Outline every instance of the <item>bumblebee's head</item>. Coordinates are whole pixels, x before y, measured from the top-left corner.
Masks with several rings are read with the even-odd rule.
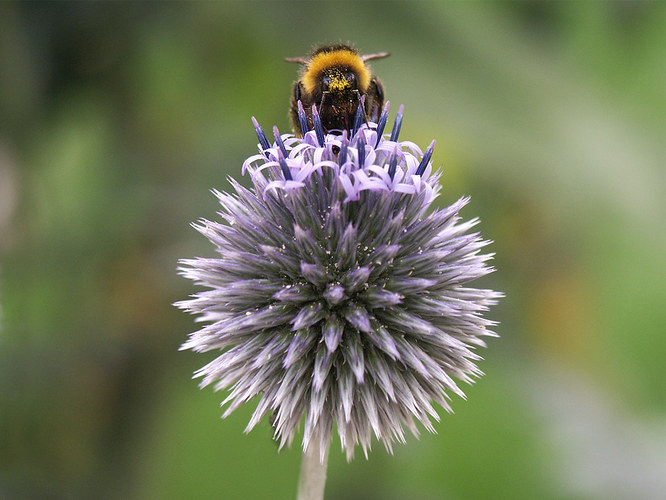
[[[359,90],[356,73],[345,68],[332,67],[324,71],[321,80],[321,88],[322,92],[344,93],[346,92]]]

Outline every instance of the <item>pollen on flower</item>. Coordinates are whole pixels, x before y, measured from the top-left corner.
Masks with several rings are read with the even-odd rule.
[[[434,432],[431,419],[439,420],[433,401],[450,412],[450,393],[465,397],[456,380],[469,383],[479,376],[477,347],[485,345],[483,337],[496,335],[490,329],[496,324],[483,316],[502,294],[469,286],[471,282],[493,271],[487,264],[493,255],[481,253],[488,242],[469,230],[479,221],[461,222],[459,212],[469,201],[466,197],[443,209],[430,208],[439,190],[440,173],[431,164],[434,142],[423,152],[414,142],[398,140],[402,119],[402,106],[390,134],[383,134],[389,112],[386,106],[377,124],[365,123],[343,133],[325,133],[313,112],[314,128],[299,138],[274,130],[274,143],[270,143],[256,120],[252,120],[259,140],[258,153],[246,159],[241,169],[251,177],[252,187],[246,188],[231,178],[234,194],[213,191],[220,201],[222,222],[204,220],[194,226],[215,245],[217,257],[181,260],[180,272],[205,289],[176,305],[198,316],[206,325],[191,335],[181,348],[198,352],[217,351],[219,356],[198,371],[203,386],[213,384],[217,390],[229,389],[224,417],[252,398],[259,399],[247,431],[268,415],[281,446],[290,444],[302,423],[304,449],[314,442],[324,451],[336,432],[349,459],[359,443],[367,456],[373,436],[391,450],[393,441],[405,442],[404,427],[418,435],[415,421]]]

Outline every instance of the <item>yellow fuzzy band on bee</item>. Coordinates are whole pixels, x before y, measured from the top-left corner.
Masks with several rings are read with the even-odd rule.
[[[359,89],[362,92],[366,92],[370,82],[371,74],[362,59],[358,54],[348,50],[341,49],[328,52],[321,52],[315,55],[310,61],[302,78],[302,82],[307,92],[312,93],[316,87],[319,78],[322,72],[327,69],[333,67],[347,67],[357,74]]]

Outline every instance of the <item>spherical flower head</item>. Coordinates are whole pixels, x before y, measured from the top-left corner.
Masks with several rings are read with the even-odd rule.
[[[230,388],[224,417],[256,396],[260,397],[247,431],[269,414],[280,446],[291,443],[300,424],[304,420],[303,449],[316,441],[323,457],[335,428],[349,460],[359,443],[367,455],[373,433],[390,451],[393,441],[405,442],[404,427],[418,434],[415,420],[434,432],[430,418],[439,420],[433,401],[449,411],[449,392],[465,397],[454,379],[470,383],[479,374],[474,347],[484,345],[482,337],[496,335],[488,329],[495,324],[481,315],[502,294],[465,285],[493,270],[486,264],[492,255],[479,253],[486,244],[477,233],[468,232],[478,221],[461,222],[458,213],[469,199],[465,198],[442,210],[429,209],[438,192],[440,173],[434,172],[430,160],[434,143],[423,153],[414,142],[398,141],[402,106],[390,136],[383,135],[388,105],[376,124],[357,122],[351,132],[324,133],[315,112],[313,129],[300,138],[274,130],[275,141],[271,144],[255,120],[260,152],[246,160],[242,171],[250,175],[253,186],[249,190],[231,179],[235,194],[215,192],[222,207],[219,213],[224,222],[202,220],[194,226],[215,245],[218,257],[181,260],[180,273],[208,289],[177,305],[207,323],[181,347],[199,352],[221,351],[221,355],[195,373],[203,378],[202,387],[214,383],[216,390]]]

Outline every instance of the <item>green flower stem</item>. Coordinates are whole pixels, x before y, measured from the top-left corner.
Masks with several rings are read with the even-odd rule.
[[[320,454],[319,440],[311,440],[308,447],[307,451],[303,453],[298,488],[297,500],[323,500],[326,478],[326,474],[328,458],[328,446],[322,461]]]

